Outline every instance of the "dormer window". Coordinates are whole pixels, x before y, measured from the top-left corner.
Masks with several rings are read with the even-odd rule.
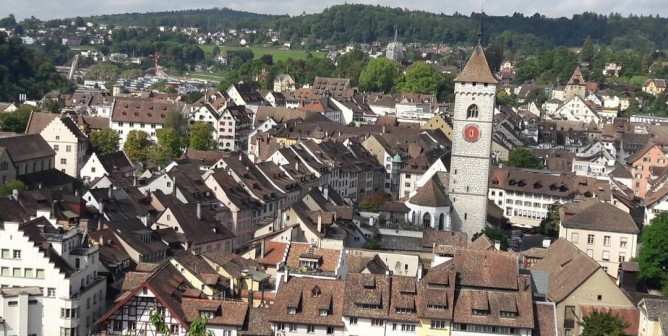
[[[430,304],[426,306],[428,307],[426,308],[430,309],[441,310],[446,310],[447,306],[443,305],[434,305]]]
[[[475,309],[473,309],[472,314],[475,315],[480,316],[484,316],[489,315],[489,310]]]
[[[208,319],[210,319],[214,317],[214,312],[212,311],[204,310],[200,310],[199,313],[199,315]]]
[[[288,307],[288,314],[291,315],[295,315],[297,311],[298,310],[294,307]]]
[[[512,318],[518,317],[517,316],[517,312],[503,311],[501,311],[500,314],[501,317]]]
[[[410,314],[414,313],[414,309],[406,308],[396,308],[396,313],[399,314]]]
[[[321,292],[321,291],[318,286],[315,286],[312,291],[312,297],[314,297],[315,298],[320,296]]]
[[[319,311],[319,315],[325,317],[323,316],[328,316],[328,310],[324,309],[320,309]]]

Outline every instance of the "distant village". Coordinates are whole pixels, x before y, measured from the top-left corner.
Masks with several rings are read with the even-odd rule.
[[[583,318],[600,311],[615,313],[627,323],[624,335],[643,336],[668,335],[668,299],[658,291],[637,287],[639,234],[660,213],[668,210],[668,118],[646,115],[622,116],[632,98],[619,89],[614,95],[606,83],[586,82],[578,65],[565,86],[511,85],[516,73],[511,61],[492,72],[479,45],[464,68],[441,68],[456,74],[454,104],[440,103],[435,95],[411,93],[393,94],[360,91],[346,78],[316,77],[312,84],[298,85],[288,71],[275,78],[272,90],[258,90],[243,81],[220,91],[207,84],[149,75],[134,81],[119,79],[109,91],[102,82],[86,81],[73,93],[47,92],[41,100],[0,103],[0,113],[13,113],[21,104],[37,106],[59,101],[60,113],[32,112],[24,134],[4,133],[0,138],[0,187],[22,184],[0,199],[0,323],[6,335],[191,335],[192,325],[203,320],[208,331],[217,336],[331,335],[442,336],[493,335],[580,336]],[[95,153],[90,136],[107,128],[117,132],[121,150],[132,131],[144,131],[153,143],[173,110],[182,115],[189,125],[202,122],[212,125],[216,151],[185,150],[182,156],[163,166],[153,166],[131,160],[126,152]],[[104,25],[89,25],[62,39],[62,44],[101,43],[111,34]],[[233,37],[243,45],[244,30],[201,36],[195,28],[182,31],[205,43],[222,43]],[[513,150],[528,148],[541,167],[521,168],[508,165]],[[557,238],[541,234],[540,224],[549,217],[559,202]],[[365,46],[398,61],[405,47],[393,41],[388,46]],[[655,96],[666,95],[666,79],[648,79],[641,90]],[[517,108],[496,104],[496,93],[502,91],[517,97]],[[55,30],[40,30],[22,37],[25,44],[37,43]],[[479,233],[494,227],[509,234],[506,242]],[[526,99],[537,88],[550,98],[540,106]],[[105,57],[131,61],[131,55],[104,55],[83,51],[80,57]],[[181,100],[182,94],[200,90],[204,95],[193,104]],[[148,87],[165,80],[177,93],[158,92]],[[611,63],[604,71],[617,72],[622,65]]]

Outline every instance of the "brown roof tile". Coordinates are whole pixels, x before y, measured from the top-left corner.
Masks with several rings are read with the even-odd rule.
[[[613,232],[637,234],[639,230],[631,216],[626,212],[609,203],[604,203],[594,200],[586,202],[577,202],[564,205],[560,211],[562,221],[561,225],[566,228],[601,231],[606,232]]]
[[[116,98],[113,107],[111,120],[115,122],[131,122],[157,124],[164,124],[165,117],[172,111],[178,111],[180,114],[183,104],[167,100],[158,99],[126,98]]]
[[[341,280],[336,280],[294,277],[286,283],[284,283],[279,286],[269,319],[269,321],[278,322],[321,325],[328,326],[342,327],[343,301],[345,294],[345,282]],[[320,316],[320,309],[328,309],[328,316]],[[288,310],[289,306],[296,308],[296,314],[289,314]]]
[[[497,84],[498,82],[496,78],[492,73],[481,45],[478,45],[462,71],[455,79],[456,82],[471,82],[480,83]]]
[[[492,288],[507,289],[518,289],[517,276],[519,269],[517,255],[513,253],[494,251],[466,249],[460,249],[455,252],[454,262],[456,270],[460,277],[460,281],[463,286],[468,286]]]
[[[290,246],[287,258],[286,263],[291,269],[296,269],[300,268],[300,257],[303,255],[311,255],[320,257],[320,267],[323,272],[336,272],[341,254],[340,250],[320,248],[313,248],[307,243],[292,243]]]

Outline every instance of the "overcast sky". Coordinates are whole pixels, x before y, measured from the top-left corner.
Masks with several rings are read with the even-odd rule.
[[[12,12],[19,20],[26,17],[35,16],[41,19],[48,19],[103,14],[174,10],[200,8],[225,7],[259,13],[298,15],[305,11],[309,13],[318,12],[329,6],[343,3],[343,1],[331,0],[233,0],[229,1],[199,0],[0,0],[0,18]],[[608,14],[616,11],[624,15],[635,14],[668,16],[668,0],[518,0],[490,1],[485,2],[485,12],[490,15],[510,15],[515,12],[520,12],[526,15],[532,15],[537,12],[550,17],[570,16],[587,11]],[[467,15],[480,9],[480,1],[428,0],[413,1],[389,0],[348,0],[349,3],[377,4],[393,7],[406,7],[412,10],[423,10],[438,13],[452,14],[456,11]]]

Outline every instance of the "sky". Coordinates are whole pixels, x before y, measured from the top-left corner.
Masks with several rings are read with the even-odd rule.
[[[13,13],[18,20],[32,16],[42,19],[48,19],[132,12],[148,12],[202,8],[224,7],[258,13],[298,15],[304,13],[321,12],[324,8],[345,2],[334,0],[230,0],[226,1],[204,0],[0,0],[0,18]],[[551,17],[571,16],[586,11],[591,11],[603,14],[617,12],[625,16],[629,14],[668,16],[668,0],[516,0],[492,1],[488,0],[483,7],[488,16],[511,15],[515,12],[531,15],[538,13]],[[414,1],[396,0],[348,0],[347,3],[358,3],[407,8],[411,10],[423,10],[431,12],[449,14],[457,12],[467,15],[480,10],[481,1],[427,0]]]

